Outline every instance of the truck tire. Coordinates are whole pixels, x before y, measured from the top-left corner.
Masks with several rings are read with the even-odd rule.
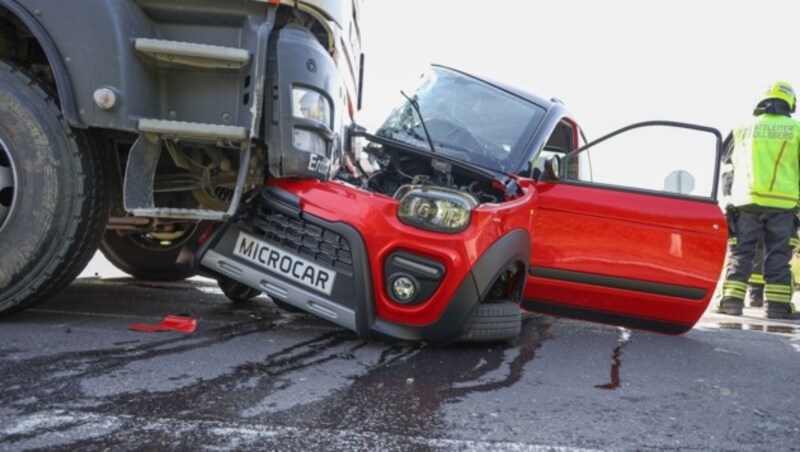
[[[510,340],[515,338],[521,333],[521,313],[519,305],[507,300],[492,300],[476,306],[461,338],[460,342],[496,342]]]
[[[178,265],[177,259],[183,245],[195,241],[205,230],[206,222],[186,224],[182,236],[169,240],[159,239],[158,234],[146,233],[123,233],[113,230],[107,230],[103,236],[100,246],[101,253],[118,269],[138,279],[157,281],[179,281],[193,276],[197,273],[192,269]]]
[[[88,263],[96,249],[109,214],[109,194],[105,187],[105,164],[87,136],[80,131],[71,129],[63,117],[54,97],[22,70],[0,62],[0,315],[15,312],[45,299],[70,283]]]

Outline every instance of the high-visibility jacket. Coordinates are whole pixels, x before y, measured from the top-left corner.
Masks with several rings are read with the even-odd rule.
[[[766,113],[758,116],[749,124],[735,129],[733,133],[734,147],[731,161],[733,176],[730,198],[730,203],[736,206],[751,205],[784,209],[795,209],[800,199],[800,122],[786,116]]]

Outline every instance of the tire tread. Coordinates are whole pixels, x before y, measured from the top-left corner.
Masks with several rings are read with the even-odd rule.
[[[31,279],[25,288],[12,296],[3,303],[0,313],[5,314],[18,311],[50,297],[73,281],[89,262],[98,246],[107,220],[110,201],[108,191],[104,189],[106,168],[92,140],[82,131],[73,129],[66,121],[57,103],[57,98],[50,93],[48,88],[20,68],[0,61],[0,74],[9,75],[25,86],[41,99],[46,108],[50,110],[60,126],[69,145],[70,153],[74,157],[75,173],[75,196],[77,211],[71,215],[61,245],[46,267]]]

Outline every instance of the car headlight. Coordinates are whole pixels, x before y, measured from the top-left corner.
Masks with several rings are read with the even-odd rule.
[[[299,87],[293,87],[292,91],[293,111],[293,116],[299,118],[317,122],[329,128],[332,126],[331,105],[330,101],[321,93],[310,89]]]
[[[401,198],[398,210],[398,217],[403,223],[423,229],[439,232],[452,233],[460,232],[467,228],[470,222],[471,212],[478,204],[474,197],[458,191],[440,187],[403,186],[399,190],[394,197]]]

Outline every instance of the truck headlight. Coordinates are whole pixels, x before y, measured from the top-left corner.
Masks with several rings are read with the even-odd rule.
[[[297,127],[293,127],[293,144],[295,148],[317,154],[323,156],[327,156],[327,141],[319,134],[313,131]]]
[[[403,223],[423,229],[439,232],[452,233],[462,232],[469,225],[472,209],[476,207],[478,203],[472,196],[458,191],[439,187],[404,186],[400,188],[395,196],[401,198],[398,210],[398,217]]]
[[[293,116],[299,118],[317,122],[329,128],[332,126],[331,103],[322,93],[309,89],[301,87],[293,87],[292,92]]]

